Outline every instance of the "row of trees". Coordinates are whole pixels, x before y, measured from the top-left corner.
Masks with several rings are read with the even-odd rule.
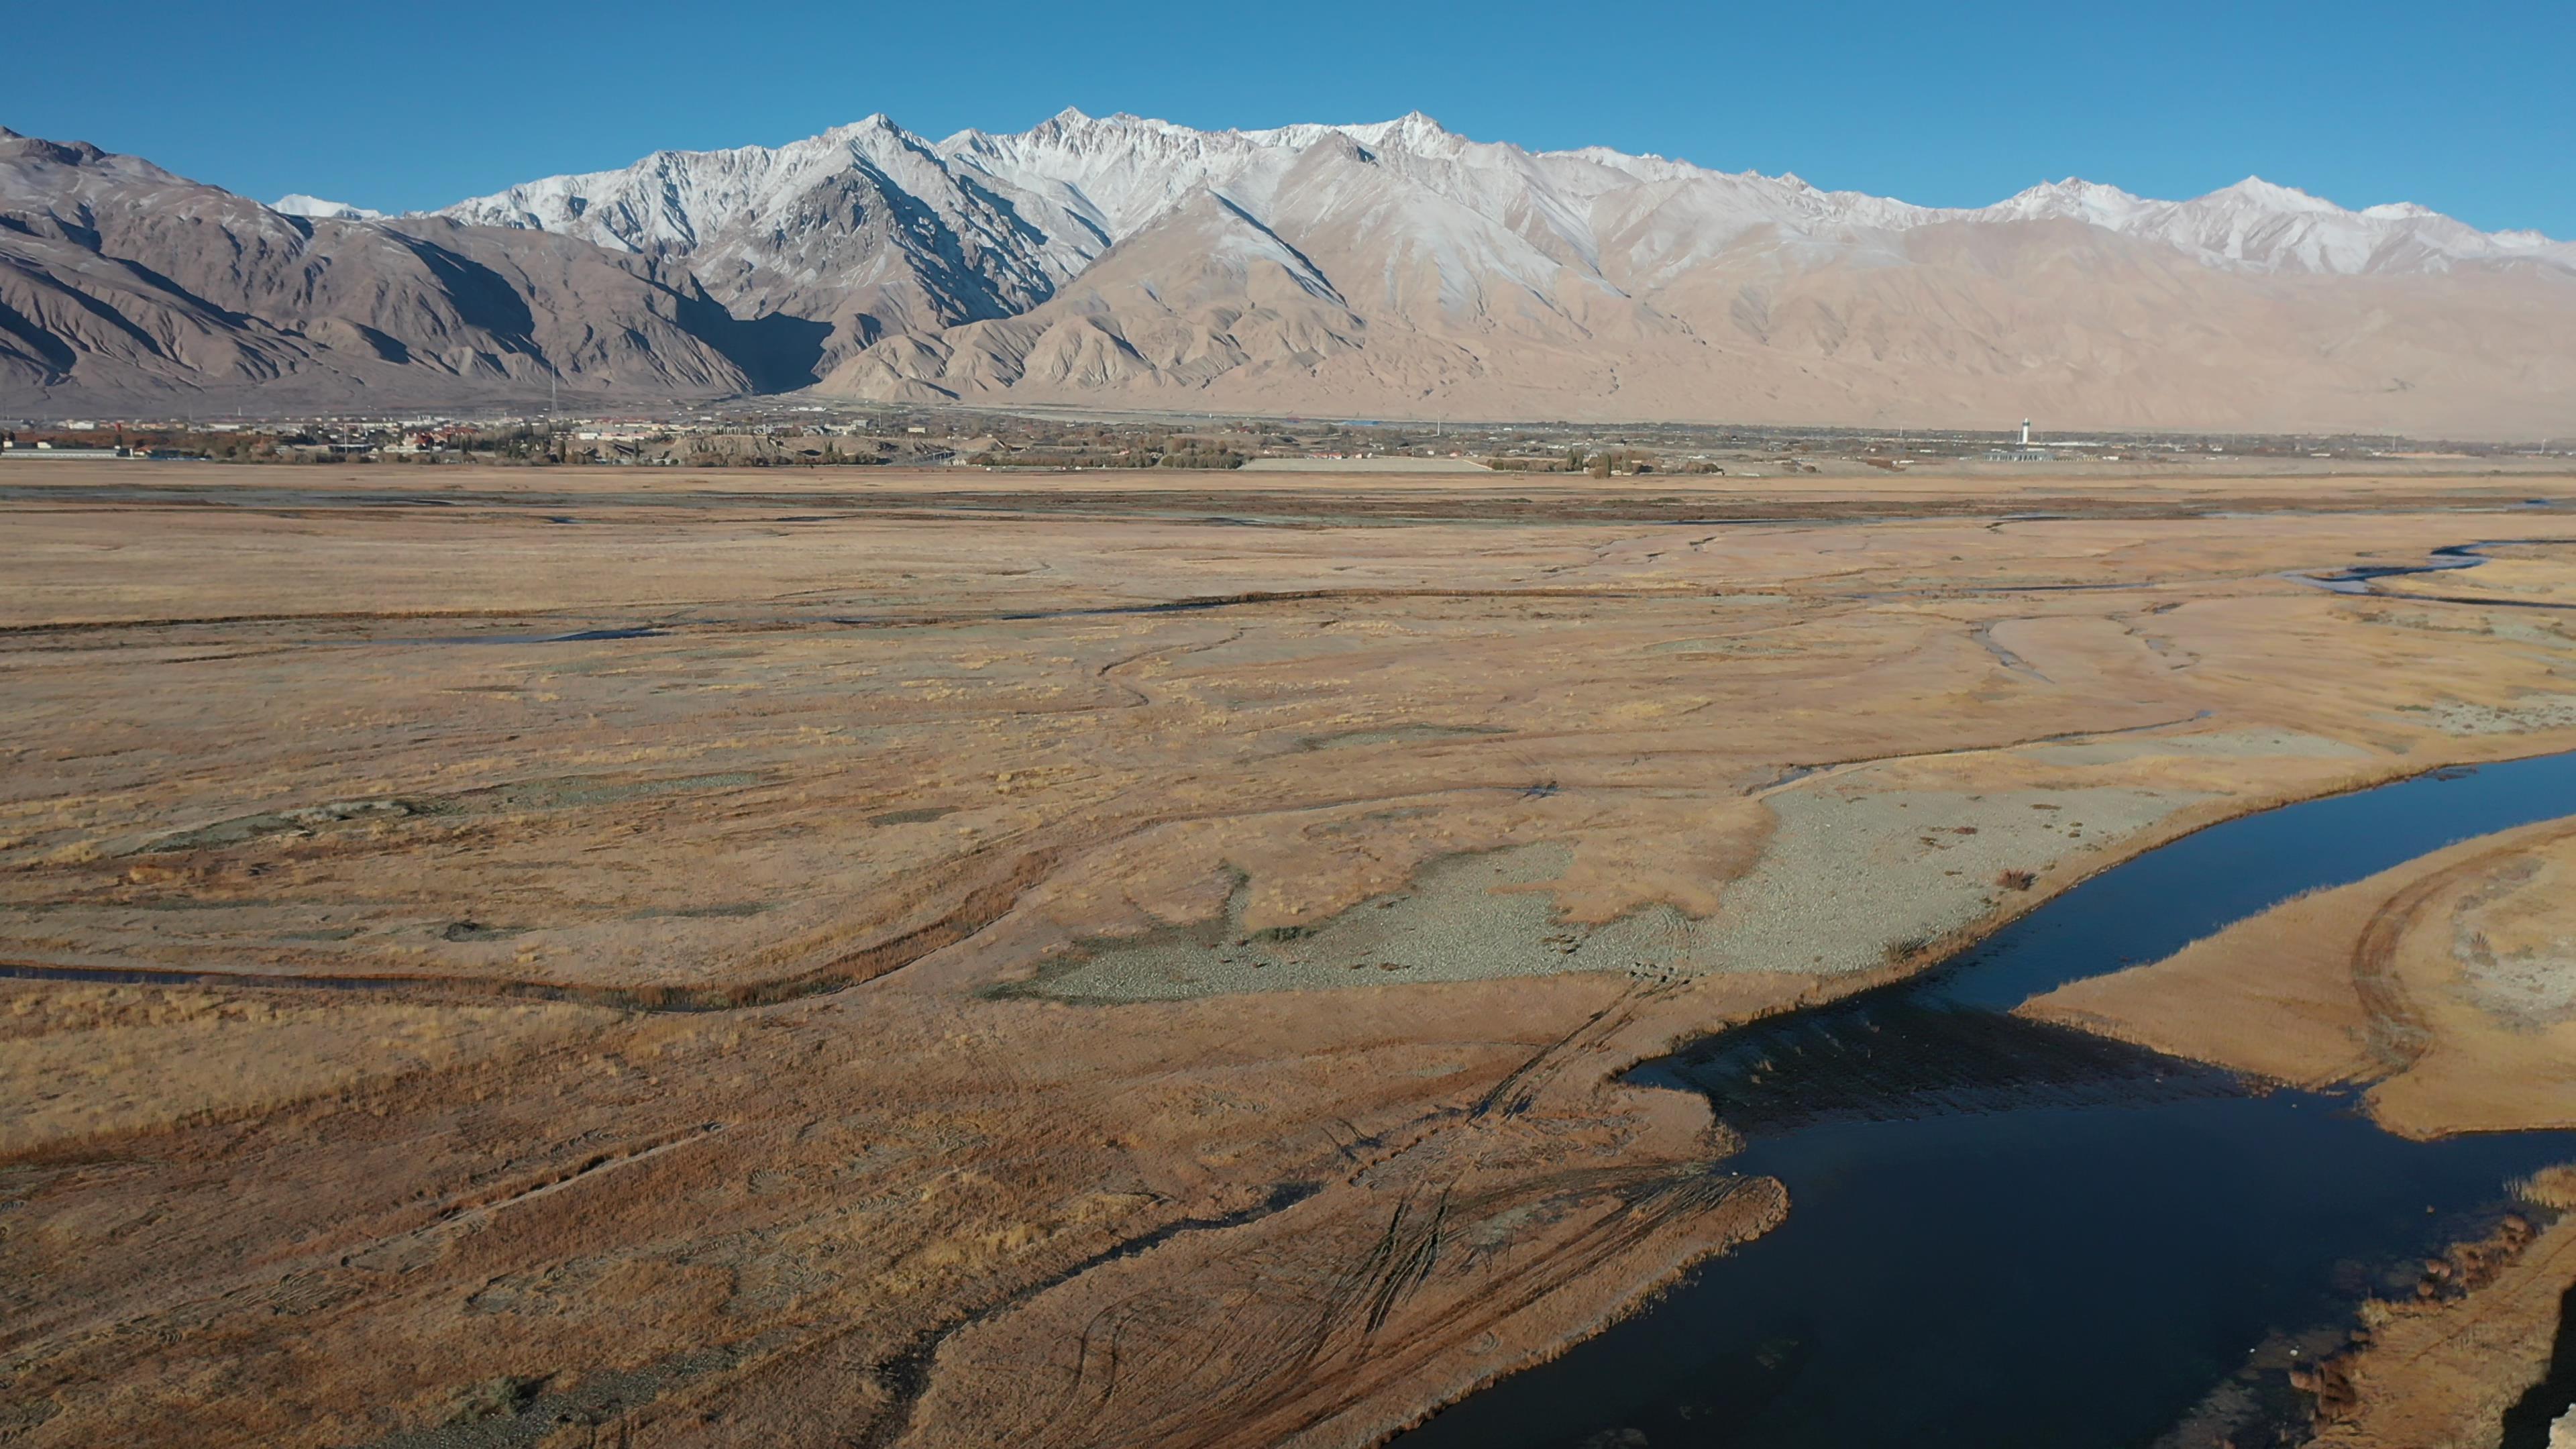
[[[1596,451],[1577,446],[1569,448],[1563,455],[1538,457],[1501,455],[1486,459],[1488,466],[1501,471],[1582,473],[1597,478],[1670,472],[1712,474],[1724,472],[1717,464],[1697,460],[1668,465],[1652,452],[1618,447]]]
[[[1084,468],[1141,469],[1158,468],[1228,470],[1243,467],[1249,456],[1223,443],[1197,438],[1151,439],[1140,444],[1107,451],[1040,448],[1011,451],[994,450],[972,454],[966,461],[981,466],[1052,469]]]

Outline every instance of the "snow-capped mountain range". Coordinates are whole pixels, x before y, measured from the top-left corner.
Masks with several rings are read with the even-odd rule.
[[[1606,225],[1625,219],[1646,196],[1672,226],[1630,244],[1630,268],[1668,259],[1656,245],[1688,232],[1690,250],[1721,248],[1760,227],[1813,246],[1865,247],[1874,235],[1946,223],[2070,220],[2169,245],[2210,266],[2336,274],[2442,270],[2461,263],[2533,258],[2576,268],[2576,247],[2529,231],[2487,233],[2409,202],[2353,210],[2255,177],[2189,201],[2155,201],[2087,180],[2045,183],[1984,208],[1931,208],[1854,192],[1824,192],[1796,177],[1712,171],[1689,163],[1598,147],[1548,153],[1465,139],[1419,113],[1377,123],[1211,132],[1123,114],[1096,119],[1071,108],[1023,134],[967,131],[933,142],[879,115],[783,146],[659,152],[621,170],[543,178],[437,212],[461,221],[569,232],[604,246],[758,265],[757,237],[794,237],[814,227],[816,190],[858,176],[919,201],[951,234],[984,244],[1058,283],[1203,191],[1260,218],[1275,208],[1282,180],[1311,149],[1344,140],[1476,220],[1517,232],[1540,254],[1600,266]]]
[[[2576,394],[2576,246],[2527,232],[2489,233],[2407,203],[2353,210],[2253,178],[2188,201],[2156,201],[2083,180],[2044,184],[1985,208],[1939,208],[1601,148],[1546,152],[1461,137],[1419,113],[1367,124],[1214,131],[1068,110],[1025,132],[925,138],[879,114],[785,146],[658,152],[620,170],[544,178],[428,213],[391,217],[299,193],[267,209],[200,187],[221,215],[258,210],[261,247],[326,248],[421,237],[519,268],[513,234],[595,249],[597,293],[661,318],[664,331],[613,323],[582,296],[528,293],[522,310],[592,342],[597,364],[527,339],[421,349],[396,333],[402,297],[373,296],[358,325],[373,355],[347,362],[330,318],[292,321],[272,347],[311,351],[310,368],[417,376],[420,355],[444,358],[441,388],[527,383],[655,390],[680,377],[877,399],[1421,414],[1939,422],[2040,412],[2101,425],[2562,431]],[[193,187],[142,162],[60,147],[51,166],[0,166],[0,208],[30,210],[34,232],[78,242],[107,167]],[[20,347],[19,373],[47,391],[68,388],[90,340],[160,380],[197,386],[193,367],[58,306],[72,341]]]
[[[1419,112],[1384,122],[1217,131],[1068,110],[1026,132],[923,138],[880,114],[786,146],[657,153],[621,170],[546,178],[442,210],[453,221],[567,233],[615,250],[681,262],[738,315],[782,312],[830,324],[817,368],[827,391],[896,399],[1250,390],[1338,407],[1450,395],[1531,407],[1560,388],[1682,407],[1683,391],[1622,376],[1602,346],[1702,373],[1710,337],[1831,348],[1852,317],[1773,316],[1795,279],[1827,272],[1914,271],[1946,235],[2013,235],[2024,248],[2055,222],[2152,249],[2127,261],[2250,278],[2434,278],[2463,269],[2547,269],[2576,277],[2576,248],[2532,233],[2489,234],[2412,204],[2353,210],[2254,178],[2186,202],[2155,201],[2082,180],[2044,184],[1983,209],[1937,208],[1597,147],[1548,153],[1460,137]],[[1919,336],[1906,347],[1927,362],[1951,349]],[[1267,301],[1249,295],[1264,277],[1284,289]]]

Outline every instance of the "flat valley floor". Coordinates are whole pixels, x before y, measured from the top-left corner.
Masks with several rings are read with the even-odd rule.
[[[15,464],[0,479],[0,1444],[1364,1445],[1597,1329],[1692,1263],[1796,1211],[1779,1184],[1730,1171],[1731,1135],[1698,1098],[1615,1083],[1617,1071],[1704,1031],[1901,975],[2118,860],[2222,818],[2437,768],[2576,748],[2576,476],[2409,468],[1639,479],[1358,476]],[[2429,929],[2380,953],[2419,995],[2485,983],[2429,1017],[2438,1045],[2373,1100],[2406,1133],[2576,1123],[2576,1047],[2552,1027],[2576,992],[2576,918],[2531,883],[2571,868],[2563,831],[2543,830],[2220,937],[2148,975],[2032,1009],[2289,1081],[2372,1081],[2368,1011],[2321,986],[2266,1018],[2229,997],[2232,957],[2374,920],[2393,892],[2484,912],[2475,949]],[[2547,1343],[2412,1397],[2392,1366],[2337,1443],[2437,1443],[2537,1374]],[[2543,1309],[2576,1277],[2576,1242],[2548,1232],[2506,1286]],[[2480,544],[2478,568],[2329,581]]]

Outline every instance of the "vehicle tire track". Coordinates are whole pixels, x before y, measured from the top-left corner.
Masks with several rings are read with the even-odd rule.
[[[450,974],[384,974],[338,975],[204,971],[146,967],[63,967],[23,961],[0,961],[0,978],[141,985],[380,991],[404,990],[562,1002],[638,1012],[685,1013],[741,1010],[847,989],[886,976],[987,929],[1015,909],[1021,896],[1051,872],[1065,852],[1052,846],[1025,854],[1000,878],[970,890],[951,909],[933,921],[790,974],[724,986],[600,985]]]

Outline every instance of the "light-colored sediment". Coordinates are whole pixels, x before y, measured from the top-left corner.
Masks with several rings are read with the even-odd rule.
[[[1795,969],[1834,975],[1873,969],[1913,955],[2002,908],[2020,889],[1999,882],[2007,870],[2055,868],[2086,850],[2106,852],[2208,796],[2198,792],[2101,786],[2054,790],[1934,791],[1879,787],[1878,771],[1859,771],[1771,798],[1782,822],[1756,868],[1733,884],[1716,916],[1690,923],[1677,956],[1692,968],[1741,971]]]
[[[2238,812],[2451,763],[2576,746],[2576,729],[2520,702],[2563,692],[2576,646],[2505,607],[2337,596],[2283,576],[2475,538],[2547,536],[2548,516],[2485,511],[2564,481],[2439,478],[1914,479],[1655,480],[1653,489],[1429,478],[1061,479],[687,470],[103,469],[0,493],[0,960],[43,967],[409,981],[404,990],[10,984],[0,1165],[0,1431],[26,1443],[436,1443],[451,1419],[515,1443],[621,1422],[635,1444],[1203,1442],[1213,1421],[1256,1443],[1365,1444],[1452,1394],[1576,1339],[1690,1260],[1771,1222],[1777,1193],[1727,1175],[1729,1140],[1692,1098],[1611,1085],[1615,1070],[1701,1030],[1852,988],[2171,835]],[[2485,989],[2530,1011],[2545,960],[2499,904]],[[2459,729],[2450,708],[2507,712],[2505,730]],[[2576,550],[2532,546],[2533,569],[2576,570]]]
[[[1310,928],[1250,933],[1242,924],[1248,887],[1233,893],[1224,916],[1197,927],[1173,928],[1131,941],[1103,942],[1070,954],[1063,968],[1046,973],[1026,989],[1069,1000],[1177,999],[1249,991],[1308,991],[1389,981],[1469,981],[1570,972],[1619,972],[1650,980],[1668,978],[1676,955],[1666,929],[1685,924],[1667,907],[1656,907],[1595,927],[1561,921],[1547,885],[1562,877],[1572,853],[1563,844],[1533,844],[1439,860],[1418,870],[1402,891],[1362,902]]]
[[[1574,971],[1620,972],[1644,980],[1667,980],[1714,971],[1850,974],[1904,961],[1997,911],[2021,889],[1998,883],[2007,870],[2057,868],[2086,848],[2108,849],[2210,796],[2200,792],[2101,787],[1980,793],[1873,788],[1882,770],[1861,769],[1769,797],[1774,821],[1746,841],[1750,865],[1726,881],[1716,912],[1695,918],[1661,901],[1595,924],[1567,918],[1549,886],[1564,878],[1573,853],[1562,844],[1531,845],[1436,861],[1417,872],[1402,891],[1362,902],[1314,926],[1257,932],[1243,926],[1247,888],[1236,890],[1222,919],[1126,942],[1093,944],[1029,989],[1078,1001],[1171,998],[1254,990],[1309,990],[1367,984],[1386,979],[1458,981]]]

